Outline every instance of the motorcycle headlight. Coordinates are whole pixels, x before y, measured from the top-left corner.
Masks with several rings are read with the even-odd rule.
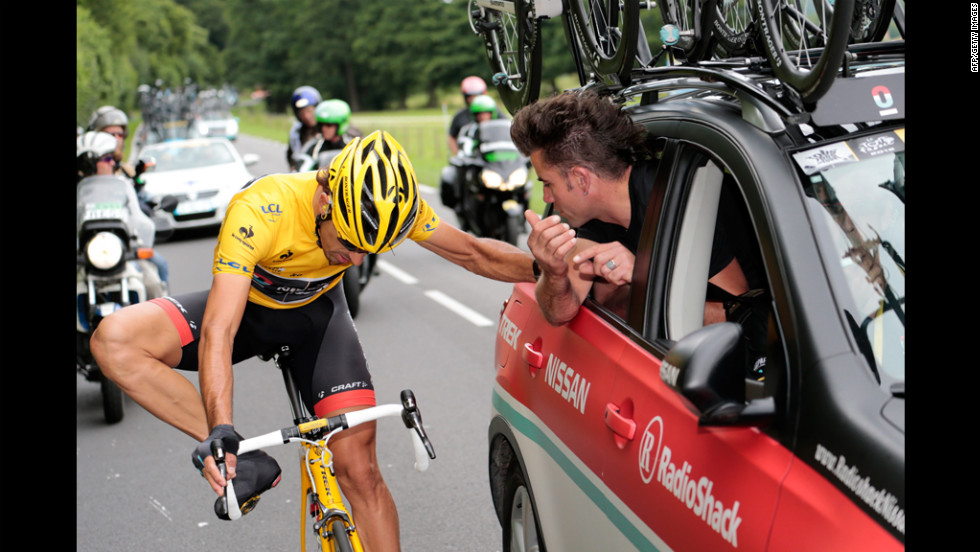
[[[496,189],[500,187],[503,183],[503,177],[498,173],[494,171],[485,169],[481,174],[481,178],[484,184],[487,188]]]
[[[95,267],[102,270],[106,270],[118,265],[123,256],[124,250],[124,245],[121,239],[115,234],[111,232],[99,232],[89,241],[86,247],[86,255],[90,263]]]
[[[517,189],[524,186],[527,181],[528,175],[528,171],[522,167],[512,172],[508,180],[508,185],[509,189]]]

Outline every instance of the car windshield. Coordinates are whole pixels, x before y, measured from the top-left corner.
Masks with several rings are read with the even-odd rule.
[[[160,172],[198,168],[221,164],[232,163],[236,160],[226,144],[219,142],[196,143],[192,142],[174,142],[152,147],[145,148],[141,154],[141,158],[154,157],[156,162],[154,172]]]
[[[806,176],[807,194],[820,204],[815,210],[832,237],[832,250],[827,252],[831,269],[837,268],[841,272],[831,275],[832,281],[843,281],[844,309],[858,342],[885,384],[905,383],[905,158],[904,129],[821,145],[795,154],[794,158]]]

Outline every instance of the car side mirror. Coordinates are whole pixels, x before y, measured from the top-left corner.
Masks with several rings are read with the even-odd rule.
[[[245,165],[248,166],[253,165],[259,162],[260,158],[259,154],[251,153],[246,153],[242,155],[242,159]]]
[[[741,337],[742,329],[738,323],[724,322],[707,326],[690,333],[671,348],[661,364],[661,377],[664,382],[680,394],[688,408],[698,416],[700,425],[742,426],[767,424],[775,414],[775,402],[772,397],[765,397],[746,403],[746,386],[743,345]]]

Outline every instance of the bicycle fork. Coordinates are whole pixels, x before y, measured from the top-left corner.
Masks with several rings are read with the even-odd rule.
[[[356,528],[346,508],[333,470],[332,457],[329,450],[304,443],[300,457],[301,467],[309,477],[302,478],[301,492],[302,504],[309,504],[309,511],[304,513],[301,526],[302,546],[305,551],[306,523],[307,515],[313,519],[313,530],[319,538],[329,543],[333,541],[332,525],[335,520],[342,521],[356,552],[363,552]],[[317,491],[322,488],[323,494]]]

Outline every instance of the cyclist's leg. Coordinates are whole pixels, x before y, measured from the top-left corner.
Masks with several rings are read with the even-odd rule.
[[[321,313],[329,316],[320,345],[313,350],[298,351],[294,364],[296,380],[303,389],[304,399],[319,417],[331,416],[341,413],[373,406],[375,402],[374,390],[362,348],[351,318],[344,303],[345,299],[340,286],[336,286],[324,296],[331,301],[332,309]],[[398,550],[400,538],[397,510],[379,468],[375,451],[376,426],[373,422],[340,433],[330,440],[330,447],[334,454],[334,466],[343,492],[349,501],[361,539],[367,550]]]
[[[133,305],[120,310],[105,318],[99,325],[91,340],[92,353],[102,372],[136,402],[160,419],[199,441],[206,439],[208,435],[206,416],[200,394],[191,382],[172,368],[180,363],[183,357],[182,347],[189,339],[194,339],[186,322],[181,325],[177,325],[167,310],[179,311],[179,307],[168,298]],[[202,314],[207,292],[180,297],[190,308],[195,301],[200,301]]]

